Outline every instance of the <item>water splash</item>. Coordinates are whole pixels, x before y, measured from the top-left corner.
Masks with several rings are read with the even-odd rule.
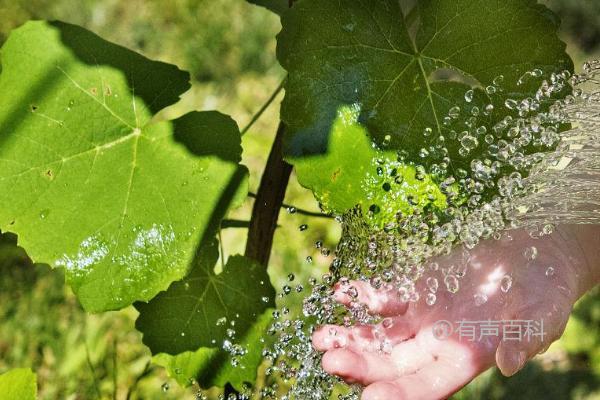
[[[559,120],[569,122],[573,127],[559,134],[560,141],[555,151],[544,155],[536,164],[527,178],[523,179],[522,188],[514,197],[514,202],[506,213],[516,226],[544,226],[557,223],[593,224],[600,223],[600,127],[600,82],[597,78],[600,74],[600,61],[592,61],[585,64],[583,73],[572,77],[571,82],[573,89],[572,95],[554,105],[553,112]]]
[[[259,397],[266,399],[328,399],[335,389],[339,399],[354,400],[360,397],[361,387],[347,385],[339,392],[341,380],[324,372],[321,366],[321,354],[313,349],[310,336],[319,325],[330,324],[347,326],[380,322],[385,330],[385,320],[368,314],[365,306],[354,300],[349,306],[341,306],[334,300],[334,284],[339,285],[350,298],[356,298],[356,289],[348,282],[359,279],[375,288],[394,289],[403,301],[414,302],[421,300],[415,284],[427,270],[442,272],[442,279],[428,278],[423,300],[429,307],[435,307],[438,294],[443,291],[455,293],[460,290],[462,278],[467,274],[466,267],[441,265],[429,259],[447,254],[459,244],[465,248],[463,255],[467,261],[471,249],[484,239],[500,239],[505,228],[533,227],[532,235],[550,235],[556,223],[600,223],[600,79],[600,62],[586,63],[583,74],[574,76],[566,71],[545,76],[542,70],[527,71],[520,79],[521,84],[537,79],[541,86],[534,97],[491,103],[481,108],[474,106],[475,94],[473,90],[465,92],[464,103],[451,108],[444,122],[445,134],[436,139],[435,146],[422,149],[422,159],[436,160],[423,175],[433,176],[448,204],[435,210],[415,208],[414,213],[400,213],[383,227],[368,223],[373,210],[354,209],[336,219],[342,224],[342,235],[329,270],[319,281],[313,279],[303,300],[303,316],[294,317],[280,309],[268,333],[276,339],[274,344],[265,348],[263,355],[269,366],[266,371],[267,384],[260,389]],[[397,160],[374,158],[372,180],[388,176],[399,169],[405,157],[400,151]],[[460,156],[473,158],[467,170],[451,168],[446,147],[451,143],[458,144]],[[512,277],[499,270],[496,282],[505,294],[515,285]],[[481,120],[502,107],[510,114],[491,127]],[[504,76],[498,76],[484,91],[492,97],[503,91]],[[488,294],[483,290],[473,296],[473,306],[481,306],[488,301]],[[384,353],[392,350],[382,334],[375,348]],[[536,248],[529,248],[523,255],[524,262],[538,257]],[[375,186],[389,194],[390,188],[378,181]],[[554,266],[548,266],[544,273],[548,278],[554,274]],[[423,134],[427,139],[433,135],[432,129],[425,129]],[[456,124],[463,124],[467,129],[455,131]],[[295,295],[291,288],[280,295]],[[334,328],[330,335],[337,337]]]

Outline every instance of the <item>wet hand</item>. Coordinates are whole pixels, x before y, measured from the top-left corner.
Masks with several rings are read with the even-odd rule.
[[[509,376],[521,369],[527,360],[548,348],[563,332],[574,303],[591,285],[590,267],[575,235],[566,230],[561,234],[554,234],[533,240],[525,231],[512,231],[501,240],[487,240],[468,252],[459,248],[448,256],[434,260],[415,287],[420,299],[406,304],[401,301],[397,290],[390,287],[375,289],[369,283],[356,281],[337,286],[334,297],[342,304],[362,303],[373,314],[383,318],[380,323],[348,327],[323,326],[313,334],[313,344],[316,349],[325,353],[322,362],[325,370],[347,381],[364,385],[363,400],[396,399],[436,399],[445,398],[458,390],[488,368],[497,365],[503,374]],[[527,320],[534,334],[525,334]],[[594,247],[589,241],[582,246]]]

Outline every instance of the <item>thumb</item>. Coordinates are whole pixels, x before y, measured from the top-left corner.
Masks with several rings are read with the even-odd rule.
[[[502,374],[508,377],[514,375],[523,368],[528,360],[545,351],[551,344],[562,336],[567,322],[569,312],[564,312],[546,313],[546,320],[539,318],[535,321],[544,321],[540,331],[541,335],[533,337],[520,337],[519,340],[506,340],[506,338],[502,338],[496,351],[496,363]]]
[[[529,358],[533,356],[535,353],[521,342],[509,342],[502,340],[499,345],[496,352],[496,363],[502,374],[508,377],[513,375],[523,368]]]

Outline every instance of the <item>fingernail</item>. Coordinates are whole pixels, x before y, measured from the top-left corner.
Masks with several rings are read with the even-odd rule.
[[[511,376],[515,374],[522,369],[526,362],[527,355],[525,351],[516,351],[507,356],[509,366],[506,372],[506,376]]]

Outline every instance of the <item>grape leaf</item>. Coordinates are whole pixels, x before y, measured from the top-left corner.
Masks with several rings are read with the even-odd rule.
[[[269,326],[272,321],[271,309],[267,309],[257,320],[240,340],[235,340],[236,344],[245,349],[246,353],[235,357],[236,362],[231,355],[220,348],[209,348],[203,347],[194,352],[186,352],[173,356],[163,353],[158,354],[153,357],[153,362],[166,368],[170,376],[183,386],[188,386],[197,381],[202,388],[209,388],[214,386],[223,387],[229,382],[236,390],[241,391],[245,383],[251,384],[255,382],[257,369],[263,360],[262,351],[265,346],[262,341]]]
[[[62,23],[31,22],[12,32],[1,50],[0,99],[0,229],[18,234],[20,244],[34,261],[65,268],[67,279],[86,310],[95,312],[122,308],[138,300],[146,301],[186,275],[199,243],[214,232],[225,212],[244,198],[247,170],[239,165],[241,150],[239,128],[229,117],[215,112],[194,112],[173,121],[154,121],[154,114],[179,100],[180,95],[189,88],[189,75],[174,66],[149,60],[126,49],[105,41],[80,27]]]
[[[332,177],[327,174],[312,176],[324,164],[343,157],[331,144],[332,127],[341,106],[360,107],[359,121],[377,145],[388,150],[404,150],[406,163],[418,163],[428,168],[435,160],[423,159],[421,150],[436,146],[442,137],[448,137],[450,129],[444,126],[444,119],[452,108],[465,103],[465,94],[473,90],[472,98],[468,102],[468,111],[483,110],[489,103],[497,106],[482,120],[488,130],[508,113],[503,106],[505,100],[512,97],[521,98],[534,95],[540,81],[521,81],[526,72],[538,69],[546,74],[573,69],[572,63],[565,51],[565,44],[557,38],[558,20],[550,11],[533,0],[488,1],[484,0],[418,0],[413,10],[402,10],[397,0],[299,0],[291,10],[282,16],[282,30],[278,37],[277,58],[289,74],[281,114],[284,121],[289,127],[285,151],[289,162],[314,163],[309,174],[299,171],[299,181],[306,186],[309,179],[317,197],[341,198],[346,187],[332,184]],[[460,156],[456,143],[445,143],[453,171],[462,168],[468,171],[471,157]],[[323,205],[330,210],[343,212],[348,204],[333,201]],[[372,170],[358,154],[355,169]],[[497,91],[491,95],[486,89],[497,84]]]
[[[36,375],[29,369],[14,369],[0,375],[0,392],[2,400],[35,400],[37,396],[37,388]]]
[[[251,3],[260,6],[264,7],[275,13],[279,15],[283,14],[286,10],[290,8],[290,0],[247,0]]]
[[[360,205],[366,209],[378,207],[377,211],[369,216],[372,224],[383,225],[400,212],[405,215],[411,214],[416,210],[422,210],[428,205],[432,204],[442,210],[446,205],[446,197],[432,180],[429,175],[416,180],[416,169],[412,166],[395,162],[396,152],[377,152],[372,147],[365,128],[358,123],[360,109],[349,107],[341,107],[333,124],[329,142],[330,154],[296,159],[295,166],[297,174],[304,177],[303,185],[314,191],[320,204],[334,204],[341,211]],[[377,173],[378,164],[385,164],[388,170]],[[322,179],[326,175],[330,179]],[[386,205],[383,209],[378,205]]]
[[[275,293],[265,268],[243,256],[231,256],[219,275],[214,273],[214,266],[218,256],[217,241],[207,242],[201,249],[196,264],[188,276],[181,281],[173,283],[167,291],[158,295],[148,303],[136,303],[135,306],[140,313],[136,323],[136,328],[143,333],[143,341],[155,354],[160,353],[177,354],[188,351],[195,351],[201,347],[213,347],[222,345],[222,340],[227,337],[227,329],[233,329],[238,337],[244,335],[252,326],[264,310],[274,306]]]

